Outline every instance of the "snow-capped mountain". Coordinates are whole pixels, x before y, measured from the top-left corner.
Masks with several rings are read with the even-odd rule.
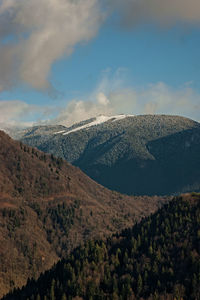
[[[183,192],[194,190],[200,190],[200,124],[187,118],[177,116],[155,115],[143,115],[139,116],[125,115],[119,115],[115,116],[100,116],[81,122],[70,127],[61,126],[44,126],[34,127],[23,132],[20,138],[24,143],[37,147],[41,150],[64,158],[81,169],[96,181],[111,189],[130,194],[165,194]]]
[[[75,132],[83,129],[87,129],[93,126],[96,126],[104,123],[108,121],[115,122],[113,121],[121,120],[127,117],[131,117],[134,115],[128,115],[120,114],[122,115],[108,116],[101,115],[97,117],[96,117],[89,122],[87,124],[87,120],[85,125],[80,125],[83,123],[79,123],[73,126],[73,129],[69,130],[69,128],[66,132],[66,130],[62,130],[58,132],[55,132],[55,134],[60,134],[67,135],[73,132]]]

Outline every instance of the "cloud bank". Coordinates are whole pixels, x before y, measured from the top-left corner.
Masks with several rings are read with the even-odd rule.
[[[20,81],[24,82],[36,89],[50,89],[48,78],[53,63],[60,58],[71,54],[75,45],[81,42],[86,42],[95,36],[102,21],[103,16],[99,7],[98,0],[18,0],[0,0],[0,91],[8,89]]]
[[[56,111],[55,107],[42,106],[34,105],[27,104],[26,102],[18,100],[14,100],[6,101],[1,100],[0,103],[0,129],[3,129],[11,127],[15,127],[19,128],[23,127],[29,127],[38,124],[45,124],[49,121],[48,120],[53,118],[52,116],[54,115]],[[60,110],[61,109],[57,110],[59,112]]]
[[[99,28],[105,19],[105,15],[110,16],[116,9],[124,25],[130,26],[152,22],[161,25],[172,25],[177,22],[196,24],[200,22],[200,0],[126,0],[55,0],[0,0],[0,91],[8,89],[20,82],[24,82],[36,89],[42,90],[51,88],[49,81],[49,77],[53,63],[60,58],[70,55],[73,51],[74,47],[81,42],[87,42],[97,34]]]
[[[116,84],[115,81],[104,80],[91,95],[88,100],[74,100],[70,101],[58,116],[54,120],[55,123],[62,124],[68,126],[72,125],[72,124],[101,114],[105,115],[126,114],[132,114],[136,115],[141,114],[161,114],[180,115],[188,117],[197,121],[199,121],[200,102],[200,94],[196,93],[188,84],[178,89],[175,89],[162,82],[157,82],[159,83],[149,85],[141,89],[135,88],[123,88],[120,84]]]
[[[61,124],[66,126],[70,126],[75,123],[100,115],[132,114],[136,115],[143,114],[158,114],[181,115],[199,121],[200,101],[200,95],[196,92],[187,84],[179,89],[175,89],[162,82],[146,86],[147,87],[141,89],[135,88],[123,88],[118,80],[117,83],[113,80],[104,79],[94,91],[84,99],[73,99],[67,102],[65,107],[61,106],[34,106],[18,100],[12,101],[0,101],[0,127],[3,128],[15,126],[22,127],[27,127],[35,125]]]
[[[117,0],[109,0],[110,7],[118,10],[120,17],[122,17],[122,23],[127,26],[135,26],[133,25],[152,23],[164,26],[171,26],[179,22],[187,24],[200,24],[200,1],[198,0],[143,0],[123,0],[125,1]]]
[[[12,100],[14,101],[0,101],[0,128],[4,128],[14,126],[19,124],[19,126],[31,126],[33,122],[23,122],[22,120],[27,114],[30,118],[30,114],[34,113],[35,108],[22,101],[16,100]]]

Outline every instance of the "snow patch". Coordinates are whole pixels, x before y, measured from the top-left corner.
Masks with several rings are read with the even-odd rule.
[[[128,115],[120,114],[122,115],[107,116],[101,115],[97,117],[96,118],[95,120],[90,123],[86,124],[87,125],[80,126],[71,130],[66,132],[65,130],[60,131],[58,132],[53,133],[55,134],[60,134],[67,135],[73,132],[75,132],[83,129],[87,129],[91,127],[99,125],[106,122],[110,120],[113,122],[124,119],[124,118],[128,117],[132,117],[135,115]]]
[[[65,132],[65,130],[60,131],[53,133],[55,134],[60,134]]]

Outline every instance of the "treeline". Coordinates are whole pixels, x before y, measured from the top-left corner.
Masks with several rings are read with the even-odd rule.
[[[73,299],[85,299],[89,300],[94,299],[118,299],[122,300],[127,299],[181,299],[200,300],[200,195],[194,194],[176,198],[167,204],[156,213],[144,219],[132,228],[124,230],[121,234],[109,238],[106,242],[100,241],[89,241],[76,249],[70,254],[66,260],[62,260],[50,270],[41,275],[37,281],[29,279],[25,288],[15,290],[10,294],[3,298],[5,300],[16,299],[38,300]]]

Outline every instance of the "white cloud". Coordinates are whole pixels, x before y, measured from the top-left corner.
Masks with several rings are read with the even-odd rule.
[[[48,78],[52,64],[58,59],[66,55],[70,55],[75,45],[89,40],[96,35],[103,17],[98,4],[98,0],[39,0],[0,0],[0,7],[0,90],[7,89],[18,81],[23,81],[37,89],[45,89],[50,87]]]
[[[124,88],[125,84],[123,79],[124,73],[118,70],[113,76],[109,77],[109,73],[107,72],[97,86],[95,90],[85,97],[81,99],[73,99],[67,102],[65,107],[61,106],[43,106],[29,105],[22,101],[0,101],[0,125],[2,129],[3,124],[7,126],[16,125],[24,126],[52,124],[62,124],[68,126],[81,121],[100,115],[132,114],[136,115],[141,114],[160,114],[181,115],[199,121],[200,101],[200,94],[191,88],[191,84],[187,83],[179,88],[173,88],[162,82],[155,83],[141,88]]]
[[[14,100],[6,101],[0,100],[0,128],[4,128],[16,126],[17,127],[27,127],[31,126],[35,124],[41,124],[48,121],[43,119],[45,118],[50,118],[53,114],[55,112],[55,108],[51,107],[44,106],[30,105],[23,101],[18,100]]]
[[[73,100],[68,103],[64,109],[61,109],[61,113],[52,121],[55,123],[64,125],[69,126],[75,123],[97,116],[101,114],[105,115],[109,115],[112,114],[112,109],[109,104],[109,100],[107,103],[103,102],[103,103],[99,102],[98,97],[94,99],[96,101],[94,101]],[[106,100],[107,98],[106,96],[102,94],[102,97],[105,97]]]
[[[127,25],[142,24],[151,22],[161,25],[172,25],[179,21],[184,23],[195,24],[200,22],[200,0],[126,0],[66,0],[0,0],[0,91],[8,89],[20,82],[24,82],[36,89],[52,89],[49,80],[52,64],[57,60],[72,53],[75,46],[82,42],[86,42],[96,35],[100,26],[103,22],[106,14],[108,15],[117,9],[119,14]],[[105,8],[103,13],[102,6]]]
[[[162,82],[158,82],[147,86],[142,89],[134,88],[136,89],[126,89],[109,95],[110,103],[117,113],[118,112],[138,114],[163,114],[180,115],[188,117],[197,120],[199,119],[200,103],[200,94],[196,92],[191,88],[186,85],[176,89],[169,86]]]
[[[108,106],[109,104],[109,99],[104,95],[106,94],[104,94],[101,92],[97,94],[97,101],[100,105],[104,106]]]
[[[103,114],[103,115],[128,114],[132,114],[136,115],[141,114],[161,114],[180,115],[188,117],[198,121],[199,120],[200,102],[200,95],[196,92],[187,84],[177,89],[171,87],[162,82],[157,82],[159,83],[149,85],[141,89],[137,88],[123,88],[123,81],[120,82],[119,77],[117,80],[117,85],[113,77],[110,81],[106,76],[96,89],[88,97],[89,100],[71,100],[54,121],[59,124],[68,125]]]
[[[26,114],[29,109],[29,105],[22,101],[14,100],[12,101],[0,101],[0,117],[1,123],[6,123],[14,119],[16,120],[21,118],[22,116]]]

